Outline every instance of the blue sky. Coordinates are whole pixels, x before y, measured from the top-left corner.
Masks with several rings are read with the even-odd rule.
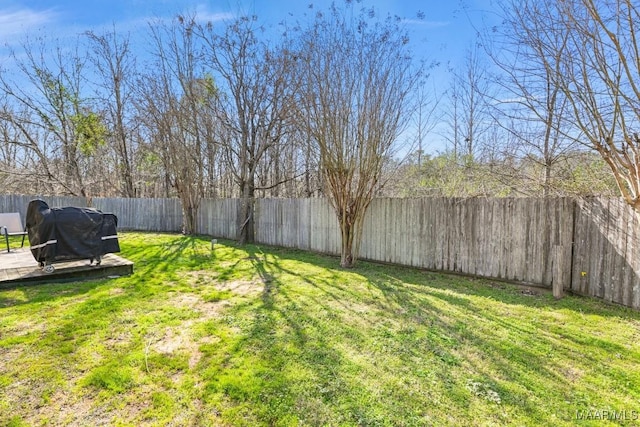
[[[28,1],[10,0],[0,0],[0,45],[16,43],[29,34],[33,34],[41,30],[50,35],[55,34],[62,37],[90,30],[99,32],[101,28],[115,26],[120,31],[135,33],[144,29],[146,21],[156,18],[168,18],[180,12],[193,11],[212,20],[227,18],[236,14],[241,9],[255,12],[261,20],[273,26],[284,19],[291,21],[309,11],[308,4],[313,3],[315,8],[325,9],[332,0],[280,0],[276,1],[230,0],[189,1],[185,0],[111,0],[107,1],[87,0],[83,1],[73,0],[32,0]],[[374,6],[381,14],[392,13],[407,19],[408,27],[411,32],[416,55],[443,62],[455,61],[464,56],[464,51],[474,40],[475,31],[468,18],[480,25],[480,13],[490,10],[491,0],[404,0],[362,0],[362,6]],[[415,20],[417,11],[424,12],[424,20]]]
[[[266,26],[275,26],[284,19],[291,23],[309,12],[309,3],[313,4],[315,9],[324,9],[331,4],[331,0],[281,0],[274,1],[238,0],[113,0],[106,1],[90,0],[28,0],[0,0],[0,68],[12,68],[5,46],[18,46],[20,41],[40,33],[61,39],[75,36],[89,30],[100,32],[115,27],[118,33],[130,33],[132,45],[136,45],[136,39],[144,37],[149,20],[161,18],[170,18],[181,12],[196,12],[198,16],[213,21],[230,18],[242,11],[254,12]],[[462,65],[467,49],[475,42],[476,26],[481,26],[483,17],[490,16],[492,0],[361,0],[362,7],[373,7],[381,15],[391,14],[405,18],[410,33],[415,57],[442,64],[432,71],[432,85],[442,92],[448,84],[448,66]],[[419,11],[424,13],[424,19],[416,19]]]

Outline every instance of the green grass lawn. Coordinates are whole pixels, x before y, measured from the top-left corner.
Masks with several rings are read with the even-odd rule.
[[[70,425],[275,426],[285,425],[370,426],[522,425],[535,426],[639,424],[640,406],[640,313],[587,298],[568,297],[556,302],[549,293],[527,291],[513,285],[362,262],[354,270],[341,270],[335,258],[302,252],[254,245],[239,247],[224,241],[212,252],[209,239],[165,234],[124,233],[121,238],[122,255],[135,262],[134,276],[87,282],[43,285],[0,291],[0,426]]]

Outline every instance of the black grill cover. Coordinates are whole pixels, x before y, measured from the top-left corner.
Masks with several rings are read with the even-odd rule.
[[[34,200],[29,203],[26,216],[26,226],[33,256],[39,262],[51,262],[78,259],[94,259],[107,253],[120,252],[116,231],[117,223],[117,217],[112,214],[106,214],[92,208],[67,207],[59,208],[50,208],[43,200]]]

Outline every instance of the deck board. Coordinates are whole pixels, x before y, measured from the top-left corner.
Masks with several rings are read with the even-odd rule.
[[[28,285],[57,282],[80,281],[116,276],[129,275],[133,273],[133,262],[114,254],[105,254],[100,265],[89,265],[89,260],[77,260],[66,262],[54,263],[55,271],[51,273],[46,273],[41,270],[28,248],[12,249],[10,253],[4,251],[0,252],[0,289],[13,288],[23,285]]]

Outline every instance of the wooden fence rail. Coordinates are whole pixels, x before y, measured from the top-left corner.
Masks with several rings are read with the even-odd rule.
[[[445,198],[423,198],[419,199],[374,199],[366,215],[360,251],[361,258],[372,260],[537,285],[551,288],[555,285],[575,293],[591,296],[640,309],[640,226],[636,214],[620,199],[594,198],[576,200],[571,198],[477,198],[467,199]],[[340,235],[336,217],[329,203],[323,199],[258,199],[255,205],[255,242],[339,255]],[[150,199],[42,197],[51,206],[90,206],[118,215],[120,229],[127,230],[179,232],[182,227],[182,213],[179,199]],[[216,237],[235,239],[239,199],[202,200],[197,223],[198,232]],[[34,196],[0,195],[0,212],[20,212],[24,219],[27,204]]]

